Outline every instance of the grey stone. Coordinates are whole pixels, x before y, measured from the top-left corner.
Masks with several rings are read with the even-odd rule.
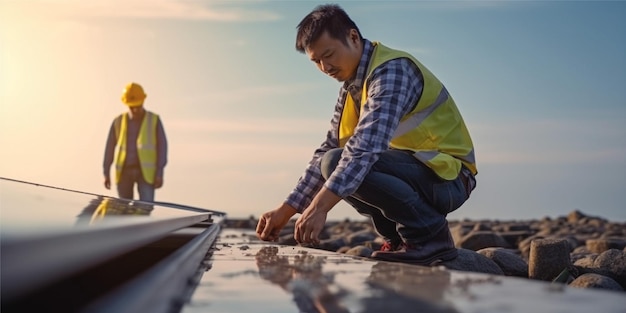
[[[593,266],[596,268],[603,270],[603,272],[608,272],[608,275],[617,281],[622,287],[626,288],[626,253],[622,251],[615,249],[610,249],[600,254],[595,258]]]
[[[476,251],[484,248],[493,247],[497,247],[510,248],[509,244],[499,235],[490,231],[471,231],[465,236],[457,243],[457,247]]]
[[[619,291],[625,291],[616,281],[609,277],[597,274],[590,273],[586,273],[578,277],[571,282],[569,286],[573,287],[582,288],[592,288],[612,290]]]
[[[471,227],[465,225],[461,223],[458,223],[454,225],[450,225],[449,227],[453,240],[454,241],[456,246],[459,247],[458,244],[465,235],[471,231]]]
[[[458,258],[442,264],[450,269],[520,277],[523,271],[530,277],[531,267],[535,266],[535,273],[540,273],[540,268],[545,272],[547,267],[553,266],[551,274],[545,274],[544,280],[554,280],[566,267],[570,274],[566,280],[558,280],[562,286],[585,274],[594,274],[599,276],[584,276],[590,287],[598,280],[611,279],[626,290],[626,263],[624,255],[626,254],[626,222],[609,222],[603,219],[590,216],[574,210],[569,216],[520,221],[476,220],[449,221],[450,230],[460,254]],[[341,221],[328,221],[320,235],[323,244],[311,248],[323,249],[363,257],[375,250],[379,250],[383,240],[374,230],[370,220],[352,221],[347,220]],[[297,246],[298,244],[293,238],[294,227],[296,219],[291,219],[280,233],[279,244]],[[537,241],[544,240],[561,240],[565,242],[560,248],[548,248],[541,257],[537,256]],[[228,222],[225,227],[237,228],[247,225],[253,228],[252,218],[238,223],[234,221]],[[531,266],[531,248],[534,248],[534,260]],[[489,230],[475,231],[479,229],[491,229]],[[522,270],[524,262],[526,267]],[[558,256],[557,260],[552,259]]]
[[[534,240],[539,239],[543,239],[546,237],[539,235],[535,234],[521,241],[518,245],[518,250],[520,250],[521,256],[526,260],[528,260],[530,253],[531,242]]]
[[[528,278],[528,264],[518,255],[514,253],[507,249],[499,248],[485,248],[476,252],[485,256],[496,263],[500,268],[506,276],[514,276],[519,277]]]
[[[367,229],[363,229],[363,230],[355,232],[355,233],[348,234],[346,237],[347,244],[350,246],[355,246],[363,244],[364,242],[371,241],[377,238],[379,236],[374,232],[372,231]]]
[[[497,233],[511,246],[509,247],[516,247],[525,239],[531,236],[533,233],[527,230],[517,230],[515,231],[505,231]]]
[[[583,218],[588,216],[577,210],[574,210],[568,214],[567,219],[569,223],[576,223]]]
[[[345,254],[363,257],[370,257],[373,251],[372,249],[365,246],[356,246],[345,251]]]
[[[484,223],[476,223],[473,228],[473,231],[491,231],[491,227],[488,225]]]
[[[590,239],[586,241],[586,247],[592,252],[597,253],[601,253],[610,249],[616,249],[623,250],[626,246],[626,240],[615,238],[603,238],[601,239]]]
[[[592,252],[585,246],[587,245],[582,245],[575,248],[575,249],[571,251],[571,253],[582,254],[592,254]]]
[[[448,269],[464,271],[485,273],[490,274],[500,275],[504,275],[504,273],[500,267],[493,261],[486,257],[474,251],[466,249],[458,249],[458,257],[453,260],[444,262],[441,264]]]
[[[513,224],[506,224],[504,230],[510,232],[531,232],[531,230],[530,226],[526,223],[517,223]]]
[[[570,246],[570,252],[577,248],[577,247],[581,245],[580,243],[574,236],[568,235],[568,233],[562,236],[561,237],[561,238],[567,240]]]
[[[533,279],[549,281],[558,276],[564,269],[569,267],[571,264],[569,252],[570,252],[570,245],[568,241],[564,239],[547,238],[549,239],[539,239],[531,241],[531,246],[529,258],[529,278]]]
[[[320,243],[318,248],[329,251],[335,251],[344,246],[348,244],[347,243],[345,237],[341,236],[337,236],[332,238],[320,241]]]
[[[336,250],[336,252],[344,254],[351,249],[353,248],[349,246],[344,246]]]
[[[297,242],[294,237],[293,232],[292,233],[288,233],[284,235],[281,235],[278,240],[278,243],[282,245],[297,245]]]
[[[597,256],[597,254],[589,254],[584,256],[583,256],[573,262],[573,265],[580,267],[590,268],[594,267],[594,263],[595,259]]]

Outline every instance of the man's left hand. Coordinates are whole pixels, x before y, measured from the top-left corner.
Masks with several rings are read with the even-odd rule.
[[[323,186],[307,208],[302,213],[302,214],[295,223],[294,238],[298,243],[315,244],[319,244],[319,235],[324,228],[328,212],[342,199],[324,186]]]
[[[156,177],[154,183],[154,188],[158,188],[162,187],[163,183],[163,178],[161,177]]]
[[[315,245],[319,244],[319,235],[323,229],[327,218],[327,212],[323,210],[320,210],[310,206],[310,207],[306,209],[298,219],[295,224],[294,237],[298,243],[315,244]]]

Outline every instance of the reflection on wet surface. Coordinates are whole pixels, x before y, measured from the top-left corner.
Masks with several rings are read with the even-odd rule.
[[[71,230],[77,226],[92,226],[101,224],[105,221],[109,224],[126,220],[152,220],[175,217],[180,217],[199,212],[216,212],[167,203],[149,203],[138,201],[127,200],[79,191],[18,181],[0,177],[0,228],[3,236],[30,235],[52,230],[57,231]]]
[[[287,256],[278,255],[279,248],[275,246],[262,247],[256,254],[255,257],[260,277],[273,283],[279,286],[283,289],[293,294],[293,300],[301,312],[349,312],[346,308],[342,307],[339,302],[343,295],[343,290],[339,289],[332,291],[329,288],[333,285],[334,277],[334,273],[328,273],[324,274],[322,270],[325,259],[324,257],[312,255],[304,251],[300,254],[294,256],[292,263]]]
[[[92,199],[77,217],[77,224],[93,224],[103,220],[107,217],[116,216],[118,217],[123,216],[148,216],[155,207],[151,204],[113,198],[99,196],[98,198]]]
[[[556,288],[548,283],[508,277],[448,270],[443,267],[426,267],[377,261],[309,248],[277,245],[257,241],[250,231],[223,229],[212,258],[212,266],[203,276],[188,305],[183,308],[183,312],[360,312],[537,312],[583,312],[596,311],[622,313],[626,303],[626,299],[620,294],[570,288]]]
[[[293,300],[299,312],[352,312],[342,302],[350,302],[351,289],[336,281],[336,272],[323,270],[329,256],[311,254],[306,250],[301,250],[292,258],[279,254],[279,248],[275,246],[263,246],[255,255],[260,277],[279,286],[293,295]],[[370,273],[363,281],[368,295],[359,299],[362,312],[378,312],[391,309],[395,311],[412,307],[419,308],[425,312],[457,312],[444,305],[434,305],[430,303],[443,301],[443,292],[450,283],[450,273],[442,270],[397,264],[383,263],[372,263]],[[432,288],[405,288],[409,286],[417,286],[426,283],[433,286]],[[336,265],[343,264],[349,269],[349,262],[335,262]]]

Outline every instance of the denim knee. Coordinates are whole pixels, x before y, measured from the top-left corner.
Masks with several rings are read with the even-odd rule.
[[[452,181],[447,181],[433,184],[432,200],[434,205],[440,213],[446,215],[458,209],[468,198],[464,183],[458,178]]]
[[[323,156],[321,161],[320,168],[322,175],[324,179],[328,179],[335,169],[341,157],[342,151],[343,153],[343,148],[335,148],[326,152]]]

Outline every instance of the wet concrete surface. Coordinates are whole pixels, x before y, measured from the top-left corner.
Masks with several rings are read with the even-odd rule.
[[[443,267],[427,267],[379,261],[310,248],[279,245],[258,241],[251,230],[224,229],[221,233],[210,261],[212,266],[203,275],[188,304],[182,308],[184,313],[207,312],[445,312],[584,312],[626,313],[626,297],[621,293],[606,290],[580,289],[557,284],[520,278],[448,270]]]

